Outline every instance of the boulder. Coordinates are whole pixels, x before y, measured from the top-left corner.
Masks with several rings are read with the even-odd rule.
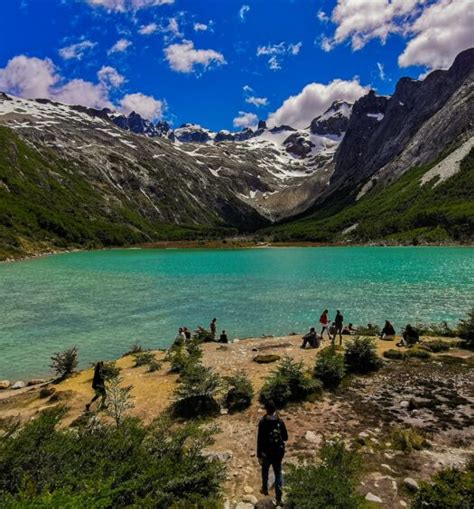
[[[257,502],[256,506],[255,504],[255,509],[273,509],[276,507],[275,506],[272,499],[270,498],[266,498]]]
[[[403,482],[404,482],[404,486],[410,491],[417,491],[419,490],[419,486],[417,482],[417,481],[412,478],[408,477],[406,477]]]
[[[249,486],[245,486],[244,488],[244,492],[247,494],[250,494],[254,492],[253,488]]]
[[[11,384],[12,383],[8,380],[1,380],[0,383],[0,390],[5,390],[9,388],[10,388]]]
[[[258,500],[254,495],[250,494],[247,494],[242,497],[242,501],[248,503],[250,503],[254,505],[257,504]]]
[[[16,389],[20,389],[26,387],[26,383],[23,381],[16,381],[11,387],[11,389],[18,390]]]
[[[276,361],[280,360],[281,356],[274,354],[262,354],[255,356],[253,359],[254,362],[263,364],[276,362]]]
[[[365,499],[370,502],[382,504],[380,503],[383,503],[382,499],[376,495],[373,494],[369,492],[369,493],[366,494]]]
[[[46,380],[42,379],[33,379],[29,381],[28,380],[27,386],[39,385],[40,384],[46,383]]]
[[[56,389],[52,387],[43,387],[39,392],[39,398],[43,399],[52,396],[56,391]]]
[[[312,431],[308,430],[305,434],[305,439],[310,442],[319,445],[322,441],[322,437]]]

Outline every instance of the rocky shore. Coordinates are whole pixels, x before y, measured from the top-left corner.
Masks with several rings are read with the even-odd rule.
[[[436,471],[451,466],[464,466],[474,452],[474,358],[471,352],[456,347],[456,340],[450,340],[453,347],[441,354],[432,354],[429,359],[385,360],[382,369],[371,375],[348,377],[337,390],[323,392],[322,396],[314,401],[291,405],[279,413],[287,425],[290,436],[285,463],[311,462],[324,440],[338,438],[361,452],[364,460],[364,475],[358,490],[370,501],[383,508],[409,507],[411,494],[417,491],[420,481],[429,479]],[[256,396],[250,408],[241,413],[229,414],[223,409],[215,421],[219,429],[214,445],[207,452],[226,462],[227,474],[224,490],[226,508],[248,509],[270,507],[270,502],[259,494],[259,468],[255,455],[255,438],[256,426],[263,412]],[[301,335],[240,340],[227,345],[208,343],[202,345],[204,366],[212,367],[219,375],[228,375],[239,370],[247,372],[257,395],[266,378],[275,366],[274,362],[261,364],[254,361],[256,355],[273,355],[275,361],[286,355],[303,362],[308,369],[312,369],[319,350],[301,350]],[[62,423],[67,427],[83,415],[85,405],[92,395],[92,369],[87,369],[57,384],[41,380],[26,382],[20,388],[17,383],[0,391],[0,418],[17,416],[24,421],[34,418],[40,410],[59,404],[67,404],[69,411]],[[117,360],[125,385],[133,385],[132,394],[134,407],[129,414],[148,422],[170,407],[178,376],[170,373],[163,351],[153,351],[156,360],[164,363],[158,371],[150,373],[143,367],[133,367],[133,357],[129,355]],[[425,445],[421,449],[401,450],[396,444],[398,429],[411,430],[423,437]],[[394,341],[378,341],[378,352],[382,357],[384,352],[395,347]]]

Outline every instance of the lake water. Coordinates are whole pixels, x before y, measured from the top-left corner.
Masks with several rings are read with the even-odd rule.
[[[113,359],[125,352],[136,340],[146,347],[164,347],[170,345],[178,326],[207,326],[213,317],[217,316],[219,329],[226,328],[230,338],[303,331],[316,324],[322,309],[329,308],[331,317],[341,308],[347,323],[362,324],[369,322],[380,324],[390,318],[398,330],[408,322],[437,322],[445,320],[454,325],[474,304],[474,248],[417,248],[342,247],[338,248],[284,248],[217,250],[196,249],[182,250],[116,250],[65,254],[14,263],[0,264],[0,378],[16,379],[47,374],[50,355],[75,344],[80,348],[81,367],[100,359]]]

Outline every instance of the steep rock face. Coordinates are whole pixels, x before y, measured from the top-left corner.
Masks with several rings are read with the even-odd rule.
[[[312,150],[315,146],[315,144],[305,137],[298,133],[294,133],[287,138],[284,142],[287,151],[294,156],[303,158],[310,154]]]
[[[378,97],[372,92],[358,100],[354,106],[346,134],[337,151],[335,159],[335,171],[330,182],[336,187],[349,183],[356,184],[365,180],[379,170],[386,167],[385,176],[394,171],[397,177],[415,164],[423,164],[435,159],[450,144],[472,131],[474,60],[474,48],[459,54],[448,71],[433,71],[423,82],[403,77],[398,83],[394,95],[390,98]]]
[[[342,136],[347,130],[352,108],[352,104],[348,103],[345,101],[335,101],[331,106],[324,114],[317,117],[311,122],[310,127],[311,133],[321,135],[331,135]]]

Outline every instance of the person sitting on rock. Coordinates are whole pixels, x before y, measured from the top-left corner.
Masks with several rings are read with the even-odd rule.
[[[351,335],[355,333],[356,331],[356,329],[354,328],[352,323],[349,323],[348,325],[343,328],[342,333],[344,335]]]
[[[219,342],[222,343],[228,343],[228,337],[225,330],[222,330],[222,333],[220,335]]]
[[[257,457],[262,469],[262,486],[261,493],[266,496],[268,495],[268,478],[270,465],[272,466],[275,477],[275,484],[276,506],[280,505],[282,501],[282,486],[283,482],[282,475],[282,462],[285,452],[285,443],[288,439],[288,435],[286,427],[283,421],[275,414],[276,408],[272,401],[267,401],[265,404],[266,415],[260,421],[258,426],[257,443]]]
[[[106,407],[105,403],[107,394],[106,393],[105,384],[105,380],[104,365],[103,361],[100,361],[95,365],[94,372],[92,383],[92,387],[96,393],[91,400],[86,406],[86,411],[89,411],[91,404],[97,400],[100,396],[102,398],[101,403],[99,409],[102,409]]]
[[[381,332],[380,337],[380,339],[387,340],[393,340],[395,336],[395,330],[393,326],[390,321],[386,320],[385,323],[384,327]]]
[[[402,346],[411,347],[420,341],[419,337],[419,333],[409,324],[407,324],[403,333],[401,341],[396,345],[400,347]]]
[[[311,348],[315,348],[319,347],[319,338],[314,327],[311,327],[309,332],[303,336],[303,342],[301,346],[302,349],[305,349],[307,344],[309,344]]]

